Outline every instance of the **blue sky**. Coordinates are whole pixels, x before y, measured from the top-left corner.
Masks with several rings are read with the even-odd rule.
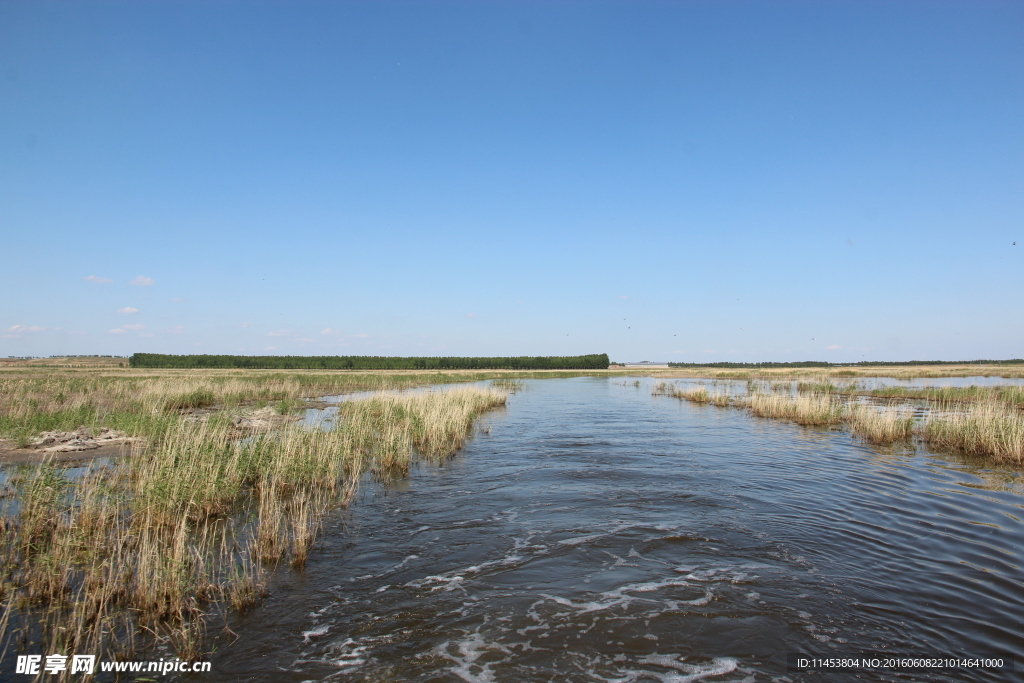
[[[552,355],[606,352],[615,360],[873,360],[1024,357],[1024,2],[807,2],[0,2],[0,355],[187,353],[418,355]]]

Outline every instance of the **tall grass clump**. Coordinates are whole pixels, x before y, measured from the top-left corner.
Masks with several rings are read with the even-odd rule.
[[[685,400],[700,404],[708,403],[712,401],[712,396],[704,386],[681,388],[672,384],[662,382],[657,384],[652,391],[652,395],[666,395],[681,400]]]
[[[512,379],[494,379],[491,383],[494,387],[509,393],[515,393],[525,389],[524,381]]]
[[[914,417],[911,409],[903,408],[892,410],[880,410],[864,405],[854,405],[846,415],[846,420],[849,424],[853,434],[870,442],[880,444],[886,444],[911,438],[914,430]]]
[[[944,410],[935,412],[925,423],[923,433],[925,439],[929,444],[942,448],[952,448],[976,455],[989,456],[1001,461],[1024,462],[1024,416],[1018,411],[995,401],[974,404],[946,406]]]
[[[842,403],[830,396],[813,394],[806,396],[792,397],[780,394],[765,394],[755,393],[748,397],[746,404],[755,416],[790,420],[803,425],[833,425],[842,421],[844,414]]]

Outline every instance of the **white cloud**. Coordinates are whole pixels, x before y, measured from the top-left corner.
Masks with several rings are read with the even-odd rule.
[[[141,330],[147,327],[143,324],[127,324],[122,326],[123,329],[128,330]]]
[[[470,318],[474,318],[478,315],[474,313],[468,313],[463,317]]]
[[[2,338],[17,339],[22,338],[25,333],[31,333],[45,331],[46,328],[38,326],[29,326],[17,324],[3,330]]]
[[[266,336],[275,337],[291,336],[294,333],[289,330],[277,330],[266,333]]]
[[[329,327],[327,328],[326,328],[319,333],[322,335],[329,335],[336,334],[336,331]]]
[[[139,286],[150,286],[155,284],[155,280],[152,278],[140,275],[135,278],[129,282],[129,284]]]
[[[840,345],[835,344],[824,347],[827,350],[838,350],[842,348]]]
[[[125,330],[120,328],[116,328],[114,329],[108,330],[107,334],[124,334]]]
[[[251,322],[245,322],[240,325],[241,328],[247,328],[251,326]]]
[[[111,279],[94,275],[90,275],[82,278],[82,279],[86,281],[98,284],[106,284],[111,283],[114,281]]]
[[[363,333],[359,333],[359,334],[352,335],[359,338],[369,338],[370,336],[369,334]]]
[[[267,346],[269,347],[265,347],[264,350],[269,351],[277,350],[277,347],[275,346]]]
[[[131,307],[126,307],[119,309],[115,312],[122,314],[134,314],[139,312],[138,309]]]

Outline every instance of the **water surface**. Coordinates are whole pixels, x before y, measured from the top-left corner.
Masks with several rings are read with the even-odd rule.
[[[303,571],[284,575],[264,604],[231,624],[238,639],[224,639],[212,665],[222,681],[675,681],[952,680],[949,675],[814,674],[787,671],[786,654],[800,652],[828,656],[873,651],[926,655],[1001,652],[1024,656],[1024,576],[1019,553],[1024,541],[1024,484],[1016,471],[918,449],[879,450],[859,443],[846,433],[750,417],[746,412],[651,396],[652,379],[637,386],[603,378],[526,381],[527,389],[511,396],[507,408],[483,418],[490,432],[479,433],[445,467],[421,466],[391,488],[368,484],[352,507],[328,519],[322,542]],[[958,674],[955,680],[1014,680],[995,673]]]

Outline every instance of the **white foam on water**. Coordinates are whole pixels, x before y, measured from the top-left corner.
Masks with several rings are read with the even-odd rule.
[[[558,541],[559,545],[575,546],[580,544],[589,542],[608,535],[609,534],[593,534],[585,536],[577,537],[565,539]]]
[[[328,647],[332,654],[319,659],[298,659],[294,664],[329,664],[344,669],[361,666],[367,662],[366,651],[370,649],[371,644],[360,644],[354,640],[349,638],[342,642],[337,642]]]
[[[558,604],[569,607],[582,614],[610,609],[619,606],[628,607],[631,603],[639,601],[667,604],[670,608],[674,605],[702,606],[708,604],[713,598],[713,593],[708,589],[703,597],[686,601],[665,601],[646,598],[639,598],[629,594],[634,593],[650,593],[669,587],[689,587],[693,584],[684,579],[671,578],[659,581],[629,584],[613,590],[600,593],[597,599],[587,602],[578,603],[563,597],[544,594],[540,596]]]
[[[404,558],[401,562],[397,564],[388,571],[393,572],[397,571],[403,567],[408,563],[420,558],[418,555],[413,554]],[[423,528],[429,528],[428,526]]]
[[[452,673],[468,683],[492,683],[495,679],[489,663],[476,664],[477,660],[489,649],[493,646],[487,644],[482,636],[478,632],[470,634],[468,638],[454,644],[459,654],[452,655],[450,646],[452,641],[446,641],[435,648],[433,652],[453,662],[456,666],[447,669]]]
[[[413,588],[423,588],[428,587],[432,591],[441,590],[450,591],[463,588],[461,584],[465,581],[466,575],[478,574],[492,568],[513,565],[524,559],[519,555],[511,554],[498,559],[460,569],[454,570],[438,575],[431,575],[408,582],[403,586]]]
[[[715,658],[710,662],[699,664],[691,664],[681,661],[678,655],[663,655],[653,654],[642,657],[637,661],[642,664],[647,664],[675,670],[667,673],[647,669],[626,671],[624,677],[607,681],[610,683],[627,683],[645,678],[656,678],[664,683],[693,683],[714,676],[724,675],[735,671],[738,666],[738,660],[728,657]]]
[[[303,640],[304,643],[309,643],[313,637],[319,637],[324,635],[330,631],[330,624],[325,624],[311,630],[302,632]]]

